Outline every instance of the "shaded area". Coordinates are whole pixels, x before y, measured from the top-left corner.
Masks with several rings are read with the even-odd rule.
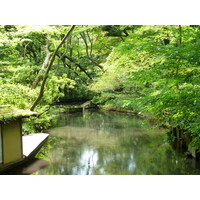
[[[23,165],[21,165],[2,174],[3,175],[29,175],[34,173],[43,168],[47,167],[49,164],[49,162],[48,161],[36,158],[34,158],[30,160]]]

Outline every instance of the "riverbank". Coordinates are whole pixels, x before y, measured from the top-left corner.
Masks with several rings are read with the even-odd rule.
[[[114,98],[106,100],[104,98],[102,102],[100,96],[98,99],[94,99],[94,102],[100,102],[99,107],[100,109],[108,111],[126,113],[135,115],[144,119],[148,119],[149,123],[158,127],[161,127],[166,129],[166,133],[168,136],[168,142],[178,151],[184,154],[188,157],[193,157],[197,159],[199,159],[200,157],[198,145],[199,144],[194,144],[195,138],[195,137],[185,130],[172,121],[171,123],[165,121],[165,120],[161,119],[153,112],[145,112],[149,109],[145,109],[145,106],[142,99],[141,98],[131,99],[130,97]]]

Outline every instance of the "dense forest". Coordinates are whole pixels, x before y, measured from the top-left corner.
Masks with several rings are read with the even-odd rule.
[[[200,26],[196,25],[84,25],[71,26],[57,25],[45,26],[27,25],[0,25],[0,105],[9,104],[22,109],[30,109],[38,112],[38,117],[29,119],[23,128],[25,134],[34,129],[36,131],[45,129],[51,126],[52,114],[62,108],[55,106],[71,103],[82,103],[88,100],[102,109],[124,112],[131,112],[144,118],[148,118],[159,126],[167,128],[170,140],[175,140],[173,131],[189,139],[189,148],[200,149],[200,118],[199,114],[200,106]]]

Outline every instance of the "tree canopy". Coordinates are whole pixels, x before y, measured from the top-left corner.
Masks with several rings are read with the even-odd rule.
[[[177,127],[185,133],[193,137],[192,146],[200,148],[200,118],[199,114],[200,106],[200,55],[200,26],[196,25],[90,25],[78,25],[62,44],[56,52],[56,49],[72,26],[58,25],[35,26],[25,25],[0,25],[0,85],[1,91],[0,104],[10,104],[21,109],[30,109],[40,92],[41,86],[44,87],[44,92],[40,101],[35,108],[36,111],[48,114],[48,108],[55,104],[65,102],[81,102],[89,99],[101,107],[108,110],[122,110],[133,111],[139,114],[145,114],[153,116],[155,120],[163,126],[168,127]],[[43,116],[38,123],[42,126],[48,118]],[[45,75],[51,62],[51,66],[47,75]],[[42,85],[45,78],[46,77],[45,85]]]

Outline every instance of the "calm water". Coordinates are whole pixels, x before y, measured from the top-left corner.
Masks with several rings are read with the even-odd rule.
[[[194,159],[187,159],[182,155],[173,150],[171,146],[167,142],[166,135],[163,130],[154,128],[146,121],[130,115],[116,113],[94,112],[86,112],[82,113],[77,113],[58,116],[55,120],[55,128],[52,128],[49,132],[51,136],[47,144],[43,149],[46,153],[46,157],[50,162],[49,166],[36,172],[35,174],[52,174],[75,175],[127,175],[125,174],[133,175],[166,174],[200,174],[200,171],[198,165]]]
[[[187,159],[181,154],[172,149],[172,148],[167,142],[167,137],[163,130],[154,128],[146,121],[131,115],[94,111],[96,112],[86,112],[82,113],[66,114],[55,117],[54,126],[56,128],[49,129],[50,136],[49,140],[41,150],[37,157],[43,159],[43,161],[40,160],[36,162],[47,167],[38,170],[31,174],[48,175],[127,175],[151,175],[149,174],[158,175],[189,174],[200,174],[199,164],[193,159]],[[22,173],[23,170],[17,170],[21,172],[11,172],[11,174]],[[49,166],[44,161],[45,160],[49,161]],[[37,170],[37,164],[33,165]]]

